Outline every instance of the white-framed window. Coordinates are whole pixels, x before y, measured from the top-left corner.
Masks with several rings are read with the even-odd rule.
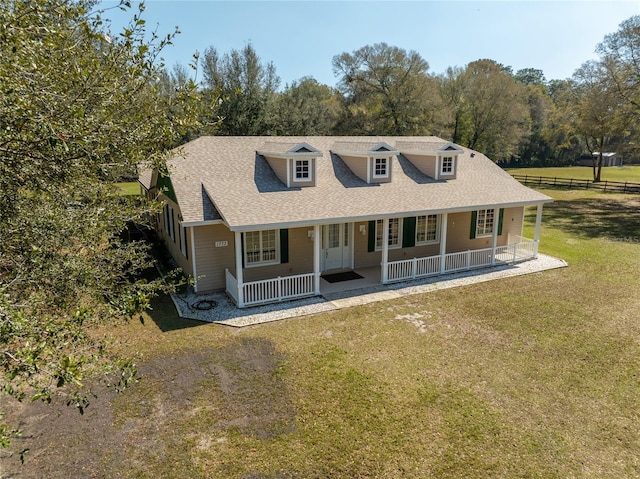
[[[374,158],[373,167],[374,165],[373,178],[384,178],[388,177],[388,158]]]
[[[415,243],[420,245],[436,243],[439,241],[439,233],[440,219],[439,215],[424,215],[416,217],[416,234]]]
[[[441,174],[444,175],[449,175],[453,174],[454,170],[454,160],[453,156],[444,156],[441,160]]]
[[[301,160],[295,160],[294,163],[295,166],[294,181],[307,181],[311,180],[311,161],[307,159]]]
[[[402,243],[402,222],[400,218],[389,218],[388,247],[391,249],[400,248]],[[376,250],[381,250],[383,245],[383,220],[376,220]]]
[[[244,233],[244,246],[245,266],[247,267],[271,264],[275,264],[279,262],[279,249],[278,230],[270,230],[252,231]]]
[[[186,229],[180,222],[179,227],[179,231],[180,247],[182,254],[186,257],[184,258],[188,258],[188,253],[187,240]]]
[[[484,210],[478,210],[477,214],[476,225],[476,237],[487,236],[492,236],[495,223],[495,217],[493,209],[488,209]]]

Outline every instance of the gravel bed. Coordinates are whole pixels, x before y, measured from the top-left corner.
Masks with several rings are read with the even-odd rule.
[[[418,280],[387,285],[380,285],[359,289],[327,294],[323,296],[239,309],[235,305],[225,293],[221,292],[204,295],[191,293],[184,295],[173,294],[172,298],[180,317],[200,321],[217,323],[237,327],[246,326],[340,309],[352,306],[444,289],[509,277],[534,273],[557,268],[566,267],[567,263],[563,260],[540,254],[537,259],[516,264],[499,266],[456,273]]]

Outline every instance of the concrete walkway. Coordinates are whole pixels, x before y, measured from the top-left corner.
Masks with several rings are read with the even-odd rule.
[[[565,261],[545,255],[539,254],[538,258],[520,263],[474,270],[388,285],[377,285],[365,288],[331,293],[316,297],[242,309],[237,308],[224,292],[205,295],[191,294],[183,295],[173,294],[172,298],[180,317],[200,321],[217,323],[236,327],[240,327],[329,311],[380,301],[398,298],[408,295],[419,294],[449,288],[544,271],[568,266]]]

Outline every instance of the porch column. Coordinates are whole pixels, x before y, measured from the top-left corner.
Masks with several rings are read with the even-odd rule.
[[[493,214],[493,219],[494,223],[493,223],[492,246],[492,250],[491,265],[495,265],[496,256],[497,240],[499,224],[499,209],[494,207]]]
[[[440,247],[440,273],[444,274],[446,267],[446,247],[447,237],[448,217],[448,213],[441,214],[441,224]]]
[[[382,259],[381,263],[382,269],[381,280],[382,284],[386,284],[388,277],[387,267],[388,259],[388,249],[389,227],[389,218],[384,218],[383,221],[382,249]]]
[[[244,307],[243,282],[242,254],[242,238],[240,232],[236,231],[235,234],[235,255],[236,277],[238,289],[237,293],[238,303],[238,307]]]
[[[536,221],[535,225],[534,246],[534,258],[538,258],[538,250],[540,238],[541,226],[542,216],[543,204],[537,204]]]
[[[321,229],[320,225],[315,224],[314,227],[314,235],[313,239],[314,255],[314,293],[318,296],[320,293],[320,278],[321,274],[320,269],[321,239]]]
[[[196,264],[196,253],[195,238],[194,231],[195,227],[191,226],[193,227],[189,227],[190,232],[191,250],[192,269],[194,281],[194,292],[197,293],[198,291],[198,280]]]

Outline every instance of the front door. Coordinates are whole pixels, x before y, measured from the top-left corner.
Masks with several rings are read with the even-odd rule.
[[[324,259],[323,270],[347,268],[351,266],[351,253],[349,237],[350,235],[349,224],[345,223],[337,223],[323,226],[323,257]]]

